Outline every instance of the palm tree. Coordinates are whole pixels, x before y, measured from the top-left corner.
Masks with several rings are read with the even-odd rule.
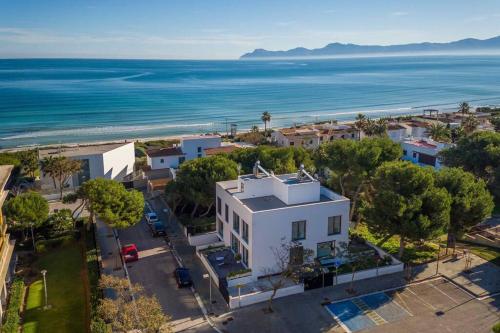
[[[259,131],[259,127],[257,125],[253,125],[251,128],[251,132],[254,133],[258,133]]]
[[[470,115],[462,121],[462,126],[466,134],[470,134],[474,132],[479,124],[479,121],[472,115]]]
[[[428,132],[431,138],[436,141],[443,141],[448,142],[450,138],[450,133],[449,129],[447,129],[445,125],[441,124],[431,124],[430,129],[429,127]]]
[[[375,123],[374,130],[374,134],[380,136],[386,134],[387,130],[387,121],[388,120],[380,118],[382,119],[378,119]]]
[[[360,113],[356,116],[354,126],[358,131],[358,137],[360,140],[361,136],[361,131],[364,131],[366,127],[367,123],[367,119],[365,115],[361,113]]]
[[[459,126],[461,127],[457,127],[451,130],[451,139],[453,143],[455,143],[460,139],[465,136],[465,132],[463,128],[463,127]]]
[[[464,101],[459,104],[459,110],[462,114],[463,115],[470,113],[470,107],[468,103]]]
[[[265,129],[266,134],[267,132],[267,125],[271,120],[271,114],[269,112],[265,111],[265,113],[264,111],[261,117],[261,119],[264,123]]]
[[[373,120],[367,117],[365,125],[363,129],[364,133],[368,136],[371,136],[376,134],[376,122]]]

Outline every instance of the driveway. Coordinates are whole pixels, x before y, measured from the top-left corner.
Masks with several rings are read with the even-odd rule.
[[[178,289],[173,275],[173,271],[177,266],[177,262],[169,248],[162,237],[152,237],[147,223],[143,220],[138,224],[132,227],[120,231],[119,236],[122,244],[135,243],[139,250],[140,261],[128,263],[127,266],[132,283],[137,283],[143,286],[147,294],[156,295],[166,314],[171,316],[174,329],[177,332],[183,331],[190,332],[212,332],[212,329],[205,320],[192,291],[188,288]],[[165,220],[164,214],[161,210],[157,210],[153,202],[151,203],[161,220]]]

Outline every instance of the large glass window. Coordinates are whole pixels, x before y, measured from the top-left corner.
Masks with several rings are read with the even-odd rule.
[[[229,222],[229,208],[227,204],[225,204],[225,221],[228,222]]]
[[[332,216],[328,218],[328,235],[333,235],[340,234],[341,232],[341,216]]]
[[[239,235],[240,231],[240,218],[234,211],[233,214],[233,230],[235,230]]]
[[[242,247],[242,259],[244,264],[248,266],[248,251],[243,245]]]
[[[217,211],[220,216],[222,212],[221,202],[221,198],[219,197],[217,197]]]
[[[231,248],[235,254],[240,252],[240,243],[237,237],[232,233],[231,234]]]
[[[242,237],[244,241],[248,244],[248,238],[249,230],[248,225],[243,219],[242,221]]]
[[[87,159],[84,159],[80,160],[81,164],[81,168],[77,175],[78,186],[81,185],[88,180],[90,180],[90,169],[89,160]]]
[[[323,242],[317,244],[317,256],[318,258],[331,256],[332,254],[332,242]]]
[[[304,220],[300,221],[298,221],[292,222],[292,240],[302,240],[306,238],[306,221]]]

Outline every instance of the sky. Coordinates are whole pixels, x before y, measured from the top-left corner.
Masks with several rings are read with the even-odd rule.
[[[0,58],[35,58],[39,57],[157,59],[234,59],[257,48],[280,50],[297,47],[318,48],[333,42],[385,45],[426,41],[444,42],[471,37],[482,39],[500,35],[500,0],[246,0],[0,0]]]

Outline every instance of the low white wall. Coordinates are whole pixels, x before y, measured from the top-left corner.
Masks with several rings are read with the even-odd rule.
[[[256,280],[254,276],[253,277],[252,272],[248,272],[247,275],[236,278],[230,279],[232,278],[227,278],[228,286],[228,287],[232,287],[237,285],[240,284],[242,285],[250,283],[255,281]]]
[[[354,277],[354,281],[356,281],[375,277],[383,275],[391,274],[403,271],[404,267],[404,263],[399,263],[394,265],[379,267],[378,272],[376,268],[359,271],[355,272]],[[347,283],[351,282],[352,276],[351,272],[337,276],[337,284]]]
[[[213,280],[217,287],[219,287],[219,279],[216,273],[215,273],[205,257],[200,253],[197,250],[196,253],[200,259],[207,270],[212,280]]]
[[[262,302],[268,301],[272,293],[272,289],[271,291],[259,292],[251,294],[242,295],[240,300],[239,296],[234,297],[230,296],[229,301],[229,305],[230,309],[234,309],[239,307],[246,306]],[[277,292],[275,298],[283,297],[304,292],[304,288],[303,284],[296,285],[280,289]]]
[[[188,235],[188,241],[191,246],[196,246],[207,245],[219,242],[220,240],[216,231],[207,233],[203,234],[193,235]]]
[[[208,244],[207,244],[196,246],[196,250],[197,252],[208,248],[211,247],[221,247],[225,246],[225,243],[223,241],[219,241],[219,242]]]

